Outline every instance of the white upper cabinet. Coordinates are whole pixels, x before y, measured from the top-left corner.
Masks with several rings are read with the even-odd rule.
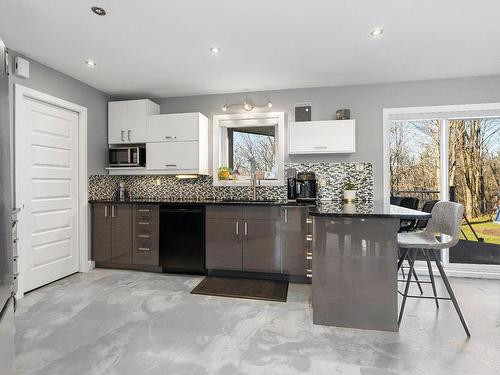
[[[201,114],[196,112],[195,113],[166,114],[151,116],[148,117],[147,133],[147,142],[165,142],[188,141],[194,141],[199,139],[200,124],[206,120],[206,117]]]
[[[355,120],[333,120],[329,121],[294,122],[289,123],[288,132],[288,149],[289,154],[317,154],[340,153],[355,153]]]
[[[108,144],[115,144],[145,143],[146,139],[147,119],[149,115],[157,115],[160,111],[160,106],[152,101],[145,99],[133,100],[110,102],[108,104]]]
[[[148,173],[167,174],[208,174],[208,119],[200,113],[168,114],[156,115],[148,117],[146,142],[146,168]]]

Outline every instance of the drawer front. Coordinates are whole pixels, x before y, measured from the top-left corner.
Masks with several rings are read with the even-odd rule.
[[[199,119],[199,113],[185,113],[183,114],[168,114],[149,116],[148,118],[147,131],[147,142],[167,142],[190,141],[198,141]]]
[[[268,220],[280,220],[281,216],[281,206],[267,206],[253,207],[245,206],[243,210],[243,219]]]
[[[243,206],[214,205],[208,205],[206,208],[206,218],[219,219],[231,219],[238,220],[242,218]]]
[[[193,142],[149,143],[146,145],[147,157],[147,169],[160,170],[170,170],[174,171],[179,170],[197,170],[199,166],[199,151],[198,142],[192,141]]]
[[[134,235],[133,258],[133,263],[140,265],[159,265],[159,207],[156,205],[135,205],[134,210]]]

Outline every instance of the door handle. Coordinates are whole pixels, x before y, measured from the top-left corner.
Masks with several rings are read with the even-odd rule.
[[[165,139],[174,139],[178,138],[174,135],[175,136],[165,136]]]
[[[175,167],[173,168],[177,167],[177,164],[165,164],[165,167],[169,168],[170,167]]]
[[[116,217],[115,211],[115,207],[113,204],[111,207],[111,217],[114,218]]]
[[[288,223],[288,210],[286,209],[284,209],[284,222],[287,223]]]
[[[235,223],[235,233],[237,237],[239,234],[239,223],[237,220]]]
[[[108,217],[108,207],[106,204],[104,207],[104,217]]]
[[[121,141],[125,141],[124,136],[124,130],[121,130]]]
[[[248,224],[246,221],[244,224],[244,232],[245,236],[248,236]]]
[[[139,247],[138,250],[141,251],[150,251],[150,248],[143,247]]]
[[[127,130],[127,135],[128,141],[131,141],[131,130],[129,130],[131,129]]]

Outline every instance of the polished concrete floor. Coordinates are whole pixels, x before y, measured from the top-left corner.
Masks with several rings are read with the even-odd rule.
[[[451,280],[470,326],[473,337],[468,340],[450,303],[444,301],[438,312],[432,300],[410,300],[400,333],[394,333],[316,326],[312,324],[308,285],[291,284],[287,303],[270,302],[195,295],[188,293],[202,278],[115,270],[96,269],[86,274],[77,274],[27,294],[20,304],[17,316],[17,335],[16,342],[18,374],[104,374],[108,375],[169,374],[223,374],[228,375],[257,374],[363,374],[424,374],[428,375],[445,374],[500,374],[500,281],[455,278]]]

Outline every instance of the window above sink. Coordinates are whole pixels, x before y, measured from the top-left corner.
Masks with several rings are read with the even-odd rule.
[[[255,170],[261,186],[284,186],[284,128],[285,114],[281,112],[270,112],[272,113],[231,114],[213,116],[213,175],[214,185],[223,186],[247,186],[251,184],[251,171]],[[227,168],[232,177],[228,177],[228,173],[224,174],[227,179],[219,179],[219,167]]]

